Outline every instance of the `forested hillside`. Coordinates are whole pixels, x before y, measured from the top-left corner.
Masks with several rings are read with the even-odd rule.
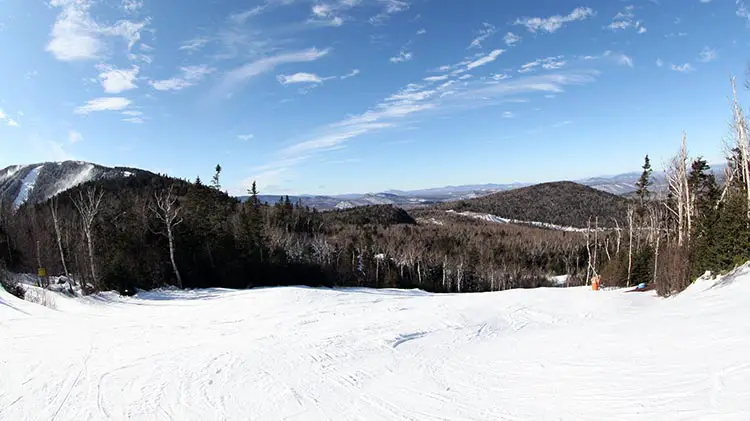
[[[525,221],[532,221],[570,227],[585,228],[592,216],[599,216],[601,226],[614,226],[614,220],[624,221],[628,201],[621,197],[572,182],[555,182],[541,184],[498,193],[474,199],[442,204],[437,208],[454,210],[458,212],[469,211],[491,214],[504,218]]]
[[[221,192],[217,177],[212,186],[145,173],[121,179],[101,180],[84,184],[43,204],[23,206],[15,212],[4,208],[0,222],[1,259],[14,271],[35,272],[37,267],[44,267],[52,274],[68,273],[90,291],[116,289],[123,292],[169,285],[187,288],[217,286],[241,288],[263,285],[307,284],[311,285],[421,288],[431,291],[478,291],[547,285],[549,275],[568,273],[574,276],[584,271],[585,251],[582,236],[510,225],[502,226],[453,217],[447,225],[419,224],[404,210],[390,206],[374,206],[322,213],[294,204],[285,198],[273,205],[262,205],[254,194],[245,204]]]

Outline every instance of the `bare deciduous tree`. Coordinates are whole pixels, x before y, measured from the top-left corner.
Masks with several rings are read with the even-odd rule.
[[[631,283],[632,271],[633,242],[633,237],[635,213],[635,206],[632,202],[628,204],[627,211],[627,215],[629,235],[628,254],[628,264],[627,287],[630,287]]]
[[[173,186],[167,190],[154,194],[155,204],[150,207],[151,210],[164,226],[166,230],[157,232],[167,237],[169,246],[170,261],[176,278],[178,283],[178,288],[183,288],[183,282],[175,260],[174,228],[184,221],[179,216],[181,208],[177,203],[177,199],[173,194]]]
[[[677,238],[678,246],[682,246],[689,239],[692,226],[692,215],[693,211],[690,206],[690,194],[688,181],[687,177],[688,171],[687,167],[689,158],[688,157],[686,143],[686,134],[683,132],[682,141],[682,145],[680,151],[672,160],[667,170],[667,177],[670,189],[673,194],[675,204],[671,207],[669,203],[665,203],[667,208],[677,219]]]
[[[98,213],[99,209],[104,193],[96,188],[87,188],[85,196],[83,191],[79,191],[78,198],[72,198],[73,203],[80,215],[82,222],[82,229],[86,240],[92,283],[96,289],[100,289],[100,286],[97,275],[94,254],[94,248],[92,232],[93,224]]]
[[[663,218],[663,212],[661,207],[656,202],[651,206],[649,208],[649,212],[650,228],[652,232],[652,237],[654,240],[654,260],[653,281],[655,286],[657,280],[658,268],[660,243]]]
[[[53,221],[59,253],[65,277],[69,275],[69,273],[66,262],[62,242],[62,234],[59,221],[58,212],[58,198],[59,197],[55,196],[49,201],[49,205]]]
[[[737,95],[735,79],[731,78],[733,94],[733,128],[735,131],[736,148],[739,150],[741,163],[740,174],[744,182],[748,206],[747,211],[747,216],[750,220],[750,155],[747,132],[748,132],[748,125],[744,115],[743,109],[738,100]]]

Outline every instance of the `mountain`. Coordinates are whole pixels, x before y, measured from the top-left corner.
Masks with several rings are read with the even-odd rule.
[[[589,217],[599,217],[600,226],[614,226],[613,220],[617,219],[621,225],[625,219],[626,203],[625,198],[573,182],[555,182],[541,184],[498,193],[479,198],[438,205],[437,209],[461,212],[474,212],[488,214],[508,219],[549,224],[566,227],[582,228],[587,226]]]
[[[110,168],[86,162],[76,161],[67,161],[58,163],[45,163],[21,166],[11,166],[0,170],[0,203],[12,203],[15,208],[26,202],[37,203],[84,182],[106,178],[123,177],[146,171],[137,169],[120,167]],[[293,203],[301,201],[303,205],[320,210],[345,209],[364,206],[379,205],[391,205],[407,209],[423,208],[442,203],[479,198],[501,192],[510,191],[531,186],[527,183],[516,182],[507,184],[481,184],[448,186],[415,190],[389,190],[378,193],[333,195],[304,195],[288,196]],[[587,178],[575,182],[598,190],[617,195],[627,195],[633,193],[640,171],[616,175]],[[664,172],[655,172],[653,190],[665,190],[667,185]],[[259,195],[261,202],[274,204],[285,196],[279,195]],[[725,164],[711,166],[718,181],[722,181]],[[240,196],[240,200],[246,200],[248,196]]]
[[[42,202],[62,192],[89,181],[125,177],[140,173],[149,173],[143,170],[123,167],[111,168],[80,161],[67,161],[63,162],[51,162],[36,164],[11,166],[0,170],[0,203],[4,204],[11,203],[14,209],[25,203],[37,203]]]

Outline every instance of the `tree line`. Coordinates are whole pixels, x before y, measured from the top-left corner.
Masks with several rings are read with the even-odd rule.
[[[582,230],[569,231],[487,222],[447,212],[446,204],[413,213],[389,206],[374,206],[322,213],[282,197],[276,204],[261,203],[254,182],[245,203],[221,191],[221,166],[217,166],[210,185],[144,172],[121,178],[109,178],[80,185],[43,203],[27,204],[13,210],[11,203],[0,203],[0,265],[17,272],[34,272],[42,266],[51,275],[66,275],[86,293],[115,289],[124,294],[164,286],[183,288],[223,287],[234,288],[287,285],[419,288],[434,292],[474,292],[549,286],[551,275],[568,275],[566,285],[584,285],[598,275],[607,286],[629,286],[651,282],[663,296],[678,292],[705,271],[722,272],[750,259],[750,151],[747,122],[735,92],[733,106],[733,142],[727,153],[727,172],[720,186],[703,157],[689,157],[686,136],[667,168],[668,192],[653,189],[651,164],[647,155],[634,197],[613,202],[603,194],[583,192],[596,200],[584,222],[578,193],[570,203],[554,198],[556,221],[542,219],[551,211],[548,197],[539,210],[523,209],[518,203],[533,207],[529,197],[547,197],[552,185],[541,185],[542,194],[532,188],[503,197],[517,197],[516,202],[485,199],[476,202],[491,211],[495,202],[542,222],[586,224]],[[578,192],[583,187],[565,184],[565,191]],[[460,210],[470,205],[459,202]]]
[[[687,145],[687,135],[683,133],[681,147],[667,165],[668,188],[666,192],[651,192],[652,169],[647,155],[644,163],[642,175],[637,185],[636,197],[628,206],[627,221],[631,234],[628,247],[600,269],[604,283],[629,286],[638,283],[652,283],[661,295],[671,295],[684,289],[696,278],[707,272],[715,274],[726,271],[750,260],[750,145],[748,141],[748,124],[742,107],[739,103],[734,79],[732,79],[732,112],[731,139],[726,148],[726,166],[723,185],[719,185],[706,160],[702,157],[690,158]]]

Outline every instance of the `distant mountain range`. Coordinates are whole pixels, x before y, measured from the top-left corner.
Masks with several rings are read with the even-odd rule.
[[[0,170],[0,204],[12,203],[15,208],[26,202],[37,203],[85,182],[108,178],[125,177],[141,172],[148,172],[140,169],[119,167],[111,168],[80,161],[64,161],[66,162],[11,166]],[[390,190],[378,193],[335,195],[330,196],[312,195],[289,196],[292,202],[301,201],[304,205],[321,210],[340,209],[374,205],[392,205],[404,208],[421,208],[440,203],[478,198],[501,192],[527,187],[530,183],[515,183],[506,184],[488,184],[449,186],[416,190]],[[596,177],[579,180],[574,182],[616,195],[626,195],[634,192],[640,171],[617,175]],[[666,179],[663,173],[654,173],[654,189],[666,189]],[[274,204],[285,196],[278,195],[259,195],[260,201]],[[716,165],[712,167],[718,179],[722,179],[724,165]],[[247,196],[241,196],[239,200],[246,200]]]

